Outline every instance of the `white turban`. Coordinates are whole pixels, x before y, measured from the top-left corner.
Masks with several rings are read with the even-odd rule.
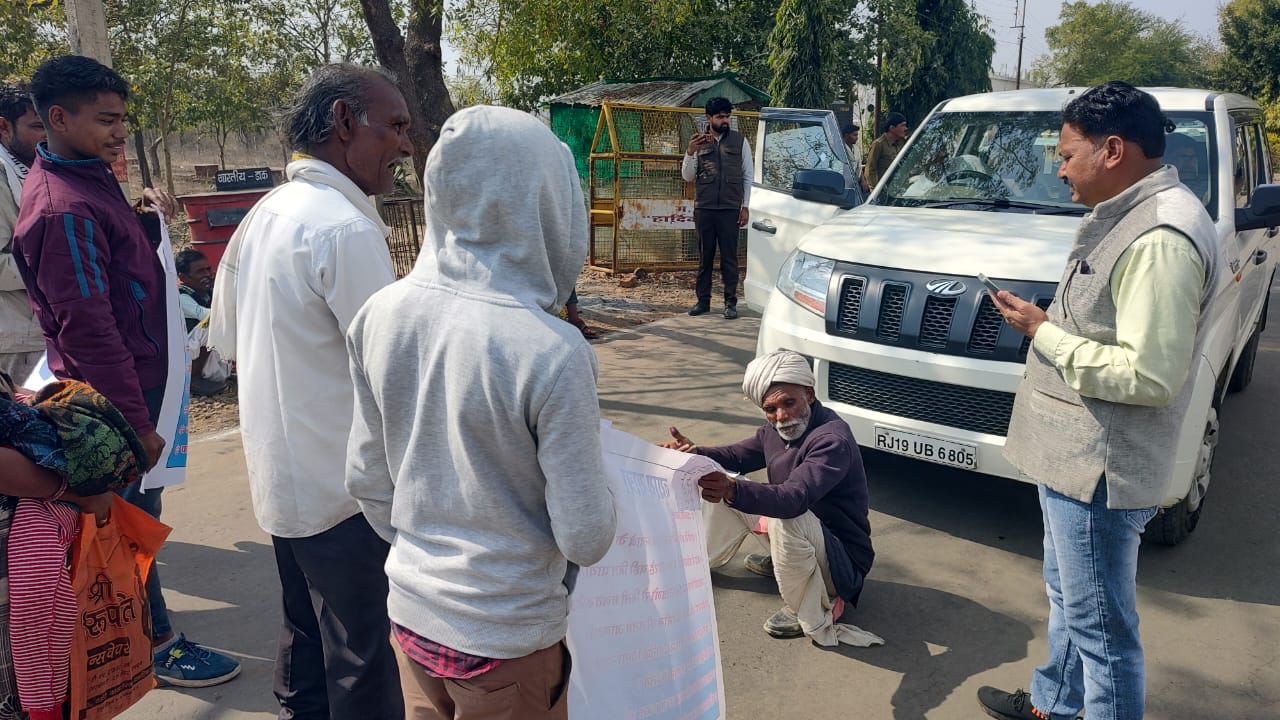
[[[805,357],[791,350],[778,350],[754,359],[747,367],[743,384],[743,392],[757,405],[763,407],[765,396],[771,386],[778,383],[785,383],[812,388],[815,384],[815,378],[809,363]]]

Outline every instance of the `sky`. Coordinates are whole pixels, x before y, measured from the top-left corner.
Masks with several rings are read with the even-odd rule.
[[[1170,20],[1181,20],[1184,28],[1218,42],[1217,0],[1128,0],[1131,4],[1142,10]],[[1018,32],[1015,11],[1019,0],[975,0],[978,10],[991,19],[991,28],[997,42],[992,66],[999,72],[1012,76],[1016,68]],[[1024,76],[1034,59],[1048,52],[1043,30],[1058,23],[1063,0],[1027,0],[1026,21],[1026,34],[1023,52],[1023,68]]]

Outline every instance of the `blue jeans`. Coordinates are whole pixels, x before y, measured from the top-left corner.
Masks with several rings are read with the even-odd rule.
[[[153,562],[146,585],[151,617],[153,639],[167,635],[172,629],[161,587],[157,564]],[[160,518],[162,488],[153,489],[145,493],[141,492],[141,481],[137,481],[116,492],[120,497],[131,504],[143,510],[156,519]],[[151,421],[155,423],[159,416],[165,387],[160,387],[142,391]]]
[[[1044,577],[1051,608],[1048,623],[1049,659],[1035,671],[1030,689],[1034,706],[1053,720],[1074,720],[1082,708],[1088,720],[1137,720],[1143,717],[1145,698],[1144,658],[1138,630],[1139,620],[1136,607],[1136,575],[1138,550],[1144,525],[1153,517],[1157,509],[1109,510],[1106,506],[1106,478],[1100,481],[1091,504],[1078,501],[1041,486],[1039,492],[1044,524]]]

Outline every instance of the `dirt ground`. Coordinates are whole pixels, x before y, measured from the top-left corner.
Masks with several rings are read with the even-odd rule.
[[[620,288],[618,277],[586,268],[578,282],[579,312],[590,328],[598,334],[595,343],[608,341],[609,334],[687,311],[697,301],[692,287],[695,273],[691,271],[649,273],[633,288]],[[235,427],[239,423],[236,386],[234,377],[224,391],[214,396],[192,398],[189,414],[189,428],[192,435],[204,435]],[[179,195],[212,191],[211,182],[196,179],[191,172],[175,173],[175,188]],[[169,223],[170,237],[176,251],[191,245],[185,214],[180,214]],[[719,298],[719,289],[713,289],[713,295]]]
[[[593,343],[606,342],[611,333],[685,312],[697,299],[691,286],[695,273],[691,271],[657,273],[650,275],[635,288],[626,289],[619,287],[618,279],[588,268],[583,273],[577,286],[580,315],[599,336]],[[189,427],[192,435],[215,433],[238,425],[237,391],[234,378],[224,391],[214,396],[192,398],[189,414]]]

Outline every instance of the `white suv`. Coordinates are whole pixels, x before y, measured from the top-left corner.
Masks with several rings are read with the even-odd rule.
[[[752,191],[745,300],[764,313],[757,352],[789,347],[813,359],[819,399],[849,422],[860,445],[1001,477],[1025,480],[1002,456],[1014,394],[1023,374],[1030,342],[1005,325],[976,276],[983,272],[1003,288],[1047,308],[1085,208],[1071,201],[1069,190],[1056,175],[1060,110],[1081,88],[988,93],[944,101],[921,124],[866,203],[862,205],[833,116],[828,112],[766,108],[758,126],[756,184]],[[1170,545],[1182,541],[1195,527],[1208,483],[1218,432],[1217,411],[1225,393],[1249,385],[1277,257],[1276,225],[1280,225],[1280,186],[1274,185],[1259,106],[1245,97],[1199,90],[1151,89],[1174,126],[1166,162],[1178,148],[1181,178],[1204,202],[1230,259],[1230,272],[1223,272],[1210,339],[1189,380],[1196,388],[1161,512],[1148,527],[1148,536]]]

